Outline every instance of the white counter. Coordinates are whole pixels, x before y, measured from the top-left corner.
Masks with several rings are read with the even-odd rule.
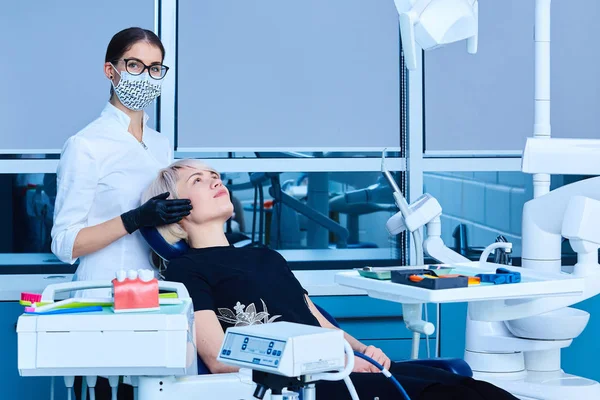
[[[372,260],[391,260],[393,255],[391,248],[368,248],[366,249],[306,249],[284,250],[276,250],[289,262],[341,261]],[[40,253],[36,254],[26,253],[0,253],[0,269],[2,265],[24,266],[31,265],[66,265],[50,253]]]
[[[37,293],[41,293],[48,284],[57,283],[68,282],[72,280],[72,274],[55,274],[51,275],[31,274],[24,274],[22,275],[0,275],[0,301],[18,301],[22,292]],[[320,270],[316,271],[294,271],[294,273],[304,288],[308,291],[311,296],[329,296],[352,295],[365,295],[365,291],[355,289],[339,285],[334,282],[334,274],[343,271],[337,270]]]
[[[13,254],[0,254],[0,270],[3,265],[18,269],[17,274],[9,273],[0,275],[0,301],[19,301],[21,292],[40,293],[48,284],[63,282],[72,280],[72,273],[52,273],[57,270],[63,271],[75,268],[61,262],[52,254],[43,253],[37,254]],[[351,261],[358,261],[365,260],[365,265],[370,260],[384,260],[391,259],[393,249],[387,248],[377,248],[373,249],[318,249],[284,250],[279,251],[288,262]],[[295,274],[305,289],[313,296],[364,295],[365,291],[339,285],[334,280],[334,275],[343,270],[296,270]],[[28,266],[38,268],[33,273],[27,274]],[[48,267],[47,274],[44,268]]]
[[[43,290],[48,284],[57,283],[68,282],[72,280],[72,274],[64,274],[42,275],[38,274],[16,275],[0,275],[0,301],[18,301],[22,292],[34,293],[41,294]]]
[[[0,266],[5,265],[19,266],[36,265],[36,266],[41,265],[65,265],[52,254],[50,253],[0,253]]]

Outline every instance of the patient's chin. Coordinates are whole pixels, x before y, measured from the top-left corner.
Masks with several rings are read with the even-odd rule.
[[[217,209],[213,215],[207,218],[208,219],[213,220],[217,220],[224,223],[233,216],[233,207],[234,206],[230,205],[228,206],[222,206]]]
[[[226,220],[232,217],[233,216],[234,208],[232,203],[230,202],[229,202],[225,205],[224,205],[220,208],[222,212],[222,215]]]

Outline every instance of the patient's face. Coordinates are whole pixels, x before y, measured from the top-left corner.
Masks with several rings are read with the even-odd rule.
[[[197,224],[201,224],[212,221],[223,223],[232,216],[233,210],[233,206],[230,200],[228,189],[223,184],[218,174],[214,172],[192,168],[182,168],[179,172],[179,178],[177,187],[179,198],[189,198],[193,208],[189,216],[185,218],[188,221]]]

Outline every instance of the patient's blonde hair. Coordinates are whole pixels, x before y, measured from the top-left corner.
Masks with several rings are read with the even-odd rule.
[[[169,199],[178,199],[177,183],[179,179],[179,170],[183,168],[191,168],[199,170],[214,172],[218,174],[213,168],[200,161],[192,159],[184,159],[174,162],[169,166],[159,171],[158,175],[142,195],[142,204],[151,198],[166,192],[170,192]],[[188,235],[178,223],[171,224],[157,227],[158,231],[169,244],[173,244],[183,239],[187,241]]]

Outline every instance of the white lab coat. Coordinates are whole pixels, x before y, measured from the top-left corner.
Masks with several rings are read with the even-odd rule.
[[[159,170],[172,162],[172,147],[167,137],[146,126],[148,115],[144,117],[143,141],[147,149],[127,130],[131,118],[108,102],[98,119],[67,140],[63,148],[57,172],[57,193],[52,232],[52,251],[61,261],[72,264],[76,261],[72,254],[75,238],[82,228],[99,224],[118,216],[140,205],[142,193],[156,176]],[[140,233],[136,231],[93,253],[81,257],[76,274],[76,280],[112,280],[119,269],[152,269],[149,259],[150,250]],[[110,291],[99,290],[76,294],[87,297],[110,297]]]

